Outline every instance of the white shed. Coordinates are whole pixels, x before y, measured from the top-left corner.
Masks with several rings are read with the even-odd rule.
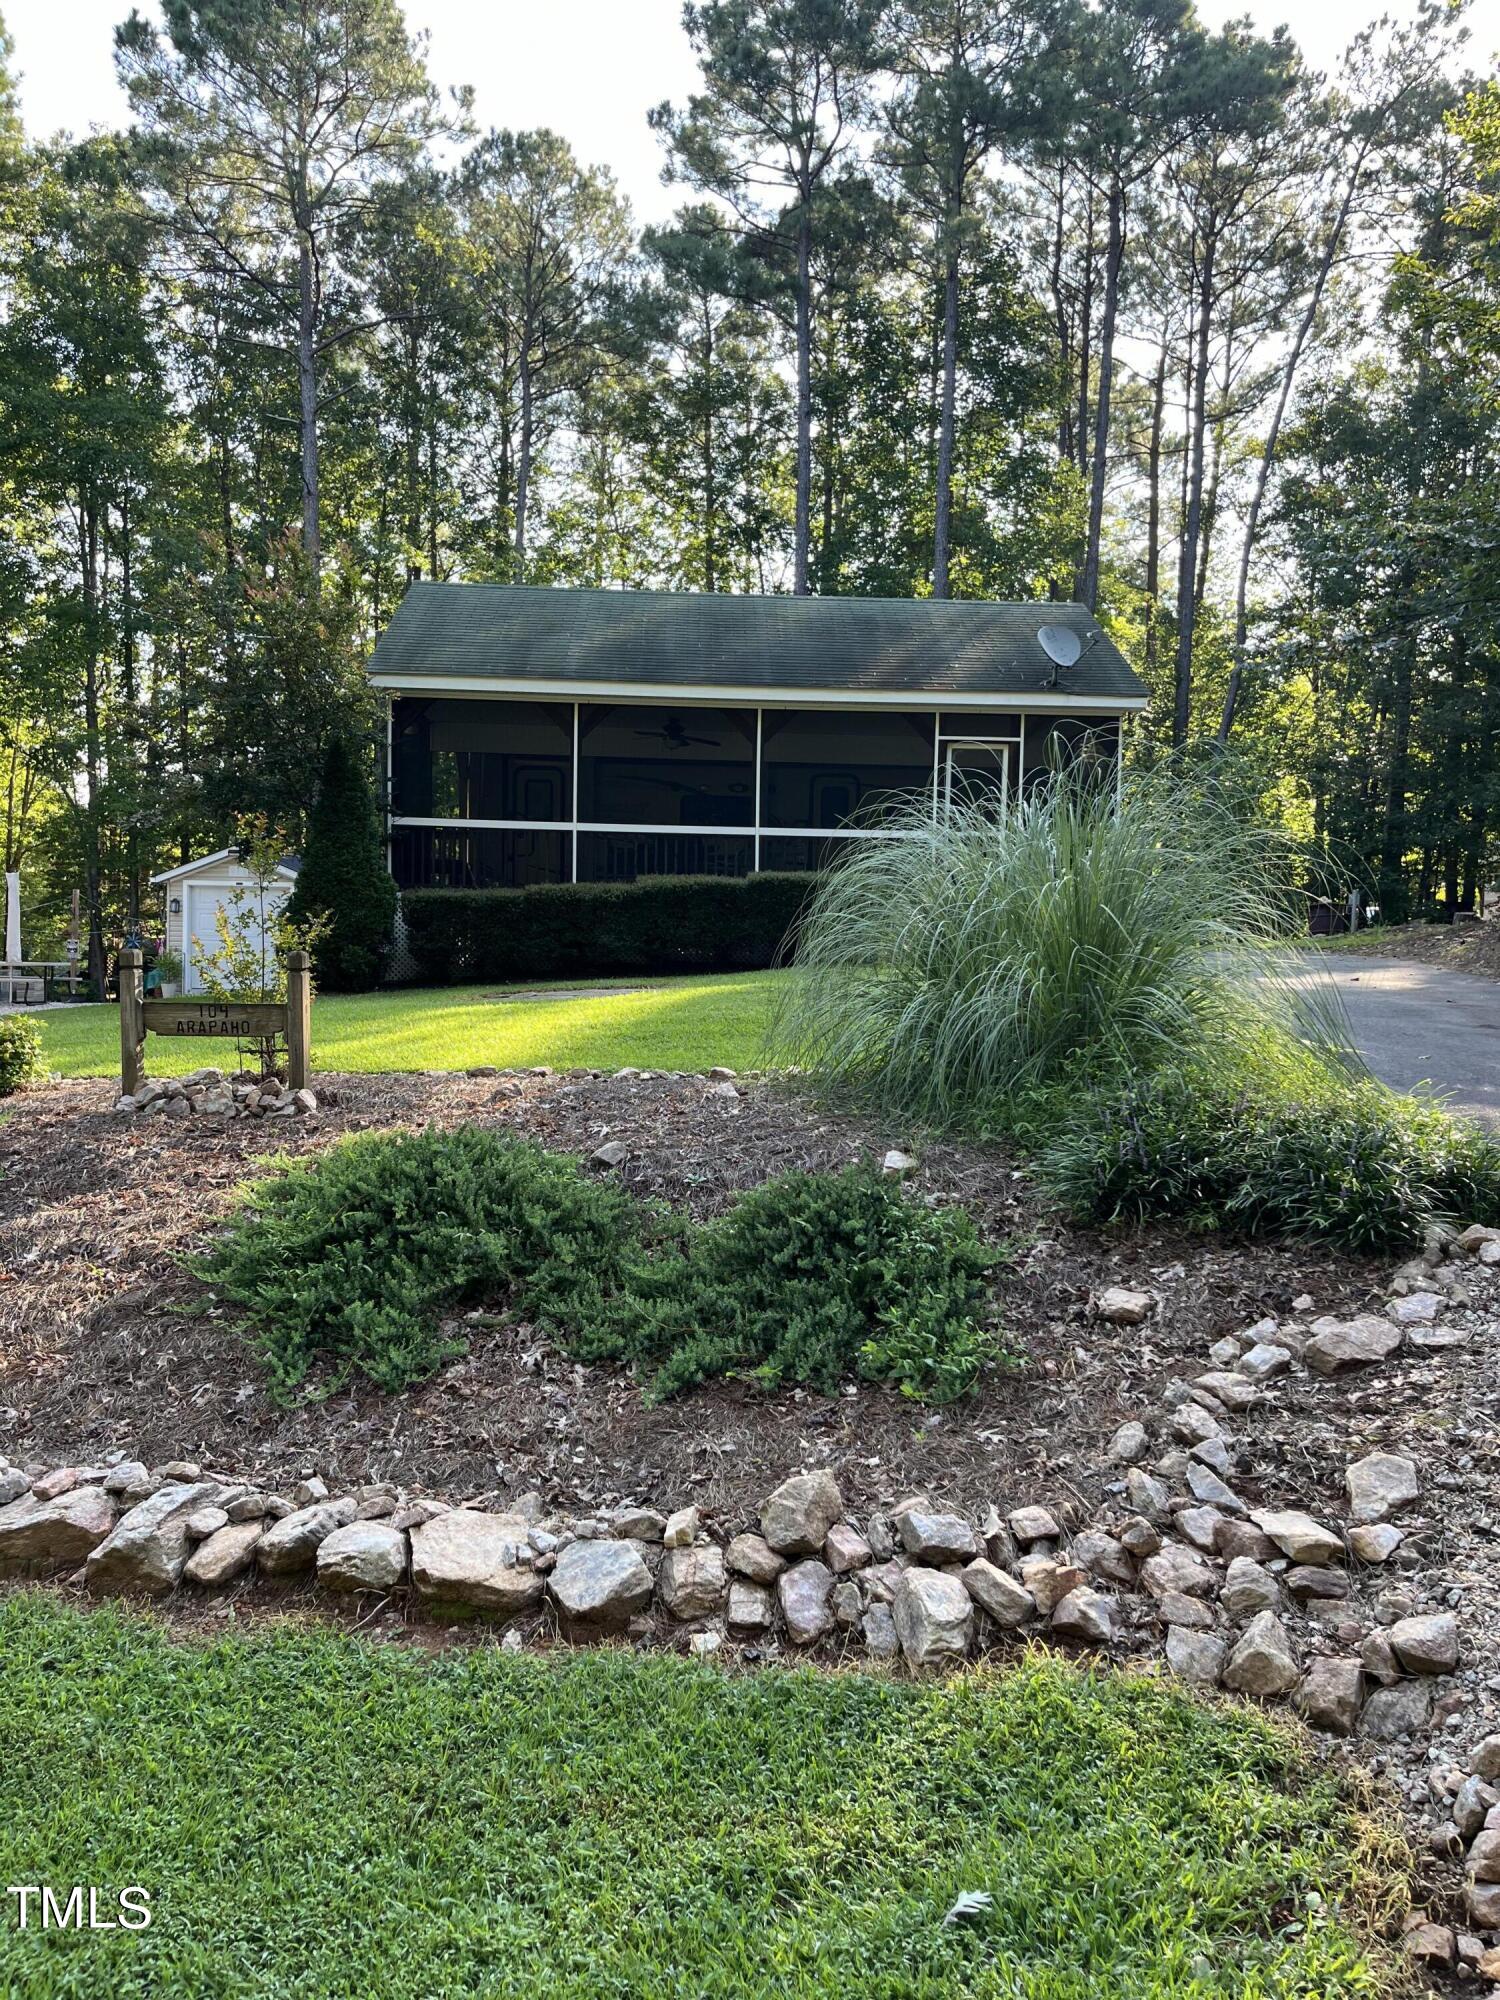
[[[165,906],[165,950],[181,957],[183,966],[182,993],[203,991],[202,962],[215,956],[218,938],[218,913],[235,891],[243,892],[243,900],[230,908],[253,909],[256,878],[235,848],[228,848],[153,876],[152,883],[162,889]],[[296,857],[286,856],[278,865],[275,878],[265,894],[265,917],[273,919],[294,887],[299,865]]]

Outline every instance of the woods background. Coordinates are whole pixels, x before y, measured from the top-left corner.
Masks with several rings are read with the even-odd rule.
[[[608,171],[547,130],[477,132],[465,97],[439,97],[395,0],[163,0],[161,25],[132,15],[115,36],[131,129],[38,145],[23,138],[0,25],[0,846],[23,875],[28,952],[57,954],[73,889],[82,891],[91,976],[146,906],[151,871],[227,843],[248,820],[299,845],[330,736],[369,734],[361,661],[411,579],[1085,600],[1147,678],[1153,702],[1132,754],[1209,762],[1392,917],[1473,907],[1500,833],[1500,659],[1497,655],[1500,87],[1469,68],[1461,10],[1429,3],[1406,25],[1374,24],[1329,76],[1310,73],[1288,36],[1204,28],[1181,0],[713,0],[684,10],[701,88],[651,116],[682,203],[671,225],[638,230]]]

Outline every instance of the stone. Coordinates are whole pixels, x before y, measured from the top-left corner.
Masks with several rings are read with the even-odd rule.
[[[770,1627],[774,1618],[774,1601],[771,1591],[763,1585],[735,1575],[729,1585],[727,1619],[730,1626],[752,1631],[764,1631]]]
[[[890,1606],[877,1602],[866,1606],[863,1617],[863,1635],[867,1652],[875,1659],[894,1659],[900,1643]]]
[[[1449,1927],[1428,1921],[1414,1923],[1403,1935],[1403,1949],[1414,1962],[1428,1967],[1452,1969],[1456,1961],[1456,1941],[1453,1931]]]
[[[1044,1615],[1051,1613],[1064,1597],[1084,1586],[1086,1582],[1085,1574],[1073,1564],[1046,1557],[1034,1557],[1021,1563],[1021,1578],[1024,1586],[1035,1601],[1038,1611]]]
[[[1311,1725],[1329,1734],[1347,1736],[1352,1735],[1359,1716],[1363,1675],[1359,1659],[1340,1656],[1324,1656],[1311,1661],[1296,1691],[1295,1702],[1300,1712]]]
[[[1208,1604],[1200,1599],[1190,1597],[1178,1591],[1167,1591],[1157,1602],[1158,1615],[1163,1623],[1170,1627],[1184,1627],[1196,1630],[1209,1631],[1214,1629],[1215,1621],[1213,1613]]]
[[[1130,1421],[1121,1425],[1112,1438],[1108,1450],[1108,1457],[1115,1462],[1132,1466],[1138,1464],[1148,1456],[1150,1449],[1150,1440],[1144,1425],[1137,1421]]]
[[[785,1566],[785,1558],[777,1554],[759,1533],[742,1533],[731,1540],[725,1553],[726,1568],[730,1571],[760,1585],[773,1584]]]
[[[849,1523],[839,1522],[830,1529],[825,1543],[824,1557],[834,1575],[842,1575],[867,1567],[872,1559],[872,1553],[866,1539]]]
[[[612,1533],[622,1539],[653,1544],[662,1542],[666,1526],[666,1517],[659,1511],[650,1507],[624,1506],[613,1511],[609,1517]]]
[[[1030,1506],[1013,1510],[1008,1517],[1008,1526],[1017,1543],[1025,1545],[1041,1540],[1059,1540],[1062,1532],[1053,1514],[1046,1507]]]
[[[1214,1553],[1226,1519],[1216,1508],[1201,1506],[1181,1508],[1174,1517],[1174,1526],[1182,1538],[1206,1554]]]
[[[1465,1778],[1452,1802],[1451,1816],[1463,1840],[1471,1840],[1485,1828],[1488,1813],[1500,1802],[1500,1792],[1476,1775],[1472,1774]]]
[[[1245,1504],[1222,1479],[1206,1465],[1194,1461],[1187,1469],[1186,1480],[1189,1490],[1198,1500],[1225,1513],[1242,1516],[1246,1511]]]
[[[1483,1883],[1500,1883],[1500,1829],[1479,1832],[1469,1850],[1467,1871],[1475,1881]]]
[[[1465,1885],[1465,1902],[1471,1921],[1485,1931],[1500,1930],[1500,1884],[1485,1884],[1472,1880]],[[1500,1951],[1489,1955],[1500,1963]]]
[[[359,1505],[351,1494],[297,1508],[274,1523],[265,1533],[257,1550],[257,1564],[263,1573],[274,1575],[295,1573],[312,1565],[319,1545],[328,1534],[352,1521]]]
[[[624,1165],[629,1158],[629,1147],[623,1141],[611,1140],[603,1143],[595,1148],[591,1156],[593,1161],[607,1168],[616,1169]]]
[[[917,1162],[914,1156],[899,1149],[891,1148],[885,1153],[882,1163],[882,1173],[890,1177],[903,1178],[915,1171]]]
[[[1024,1623],[1035,1614],[1037,1607],[1032,1594],[1011,1576],[982,1556],[968,1563],[961,1573],[962,1582],[974,1602],[1002,1628],[1012,1629]]]
[[[1456,1616],[1447,1612],[1401,1619],[1388,1628],[1387,1635],[1398,1660],[1408,1672],[1429,1675],[1450,1673],[1457,1667],[1459,1652],[1459,1636]]]
[[[1280,1619],[1272,1611],[1262,1611],[1255,1616],[1234,1646],[1224,1670],[1224,1683],[1234,1691],[1265,1698],[1288,1694],[1299,1680],[1299,1667],[1290,1639]]]
[[[1053,1632],[1085,1644],[1107,1646],[1115,1639],[1118,1615],[1115,1599],[1086,1585],[1079,1585],[1060,1599],[1052,1611],[1051,1628]]]
[[[576,1540],[561,1550],[547,1580],[547,1589],[564,1623],[608,1627],[621,1626],[650,1603],[654,1581],[635,1541],[627,1538]]]
[[[1121,1545],[1129,1554],[1138,1559],[1143,1559],[1155,1553],[1161,1546],[1161,1537],[1156,1527],[1142,1516],[1135,1516],[1127,1520],[1120,1532]]]
[[[527,1523],[514,1516],[496,1516],[465,1508],[452,1508],[414,1525],[410,1533],[412,1581],[418,1596],[450,1607],[512,1616],[541,1602],[545,1579],[531,1567],[527,1543]],[[270,1532],[273,1536],[288,1524],[284,1522]]]
[[[694,1505],[677,1510],[668,1516],[664,1525],[662,1540],[668,1549],[678,1549],[692,1546],[701,1528],[701,1517],[699,1509]]]
[[[924,1562],[964,1561],[981,1553],[979,1539],[973,1527],[960,1516],[950,1513],[933,1513],[905,1507],[895,1517],[895,1525],[903,1547],[908,1554]]]
[[[202,1476],[201,1468],[197,1462],[183,1460],[171,1460],[155,1468],[157,1478],[161,1481],[175,1483],[193,1483],[199,1481]]]
[[[1205,1391],[1226,1408],[1232,1411],[1244,1411],[1252,1407],[1259,1399],[1259,1392],[1255,1384],[1241,1373],[1228,1371],[1211,1371],[1196,1378],[1195,1387]]]
[[[1071,1561],[1092,1575],[1129,1587],[1133,1583],[1134,1571],[1129,1554],[1115,1537],[1099,1530],[1088,1530],[1074,1537],[1068,1551]]]
[[[0,1467],[0,1509],[30,1494],[31,1483],[27,1475],[18,1469]]]
[[[230,1523],[258,1522],[266,1515],[268,1508],[268,1496],[252,1489],[224,1502],[225,1510]]]
[[[734,1083],[726,1080],[712,1085],[709,1090],[708,1095],[717,1098],[729,1100],[737,1100],[741,1097],[741,1093]]]
[[[692,1633],[687,1642],[687,1652],[692,1657],[700,1659],[709,1657],[719,1652],[723,1645],[723,1633],[716,1629],[711,1628]]]
[[[1170,1498],[1168,1490],[1163,1483],[1139,1467],[1133,1467],[1127,1472],[1125,1485],[1127,1501],[1133,1512],[1153,1521],[1159,1521],[1166,1516]]]
[[[1378,1628],[1365,1635],[1360,1647],[1360,1658],[1365,1671],[1373,1679],[1387,1686],[1400,1678],[1401,1671],[1386,1632]]]
[[[788,1637],[795,1645],[810,1645],[824,1637],[833,1626],[834,1616],[830,1601],[834,1586],[834,1573],[820,1560],[809,1557],[784,1570],[777,1582],[777,1598]]]
[[[1328,1564],[1344,1556],[1343,1542],[1338,1535],[1306,1513],[1296,1510],[1263,1509],[1252,1512],[1251,1521],[1292,1561],[1303,1564]]]
[[[1222,1677],[1227,1651],[1225,1641],[1213,1634],[1173,1625],[1168,1631],[1166,1643],[1166,1658],[1172,1672],[1192,1684],[1210,1687],[1217,1685]]]
[[[1282,1579],[1285,1588],[1298,1602],[1305,1603],[1311,1600],[1327,1602],[1346,1600],[1350,1593],[1349,1581],[1343,1571],[1324,1566],[1297,1565],[1287,1570]]]
[[[833,1525],[844,1516],[844,1501],[835,1479],[826,1471],[797,1474],[784,1481],[764,1504],[760,1522],[762,1536],[772,1549],[785,1556],[818,1556]]]
[[[1248,1621],[1262,1611],[1279,1611],[1281,1603],[1281,1590],[1276,1578],[1258,1562],[1249,1558],[1239,1557],[1229,1562],[1220,1601],[1225,1614],[1236,1624]]]
[[[122,1516],[108,1537],[96,1546],[86,1560],[85,1581],[90,1590],[106,1593],[140,1591],[151,1595],[169,1591],[180,1581],[193,1547],[187,1524],[198,1508],[217,1502],[220,1489],[215,1483],[200,1481],[168,1484]]]
[[[1500,1734],[1492,1734],[1485,1737],[1476,1748],[1470,1760],[1474,1773],[1486,1781],[1500,1781]]]
[[[1373,1315],[1361,1315],[1347,1321],[1326,1315],[1314,1321],[1303,1355],[1306,1365],[1316,1373],[1328,1376],[1352,1367],[1370,1364],[1386,1359],[1401,1346],[1402,1330],[1386,1318]]]
[[[726,1598],[728,1583],[723,1552],[715,1544],[667,1551],[657,1578],[662,1604],[675,1616],[686,1621],[704,1618],[719,1612]]]
[[[1221,1526],[1214,1551],[1226,1563],[1241,1558],[1260,1563],[1275,1559],[1278,1554],[1275,1544],[1248,1520],[1226,1519]]]
[[[1242,1351],[1240,1341],[1232,1336],[1225,1336],[1213,1342],[1208,1349],[1209,1358],[1216,1368],[1230,1370],[1236,1367]]]
[[[906,1664],[915,1669],[961,1660],[968,1651],[973,1628],[973,1603],[962,1581],[952,1573],[915,1566],[903,1572],[894,1592],[891,1612]]]
[[[1115,1325],[1140,1325],[1150,1317],[1154,1306],[1154,1299],[1149,1293],[1121,1286],[1110,1286],[1095,1296],[1094,1305],[1099,1317]]]
[[[406,1535],[380,1521],[353,1521],[335,1529],[319,1543],[316,1552],[316,1574],[319,1584],[338,1592],[394,1590],[405,1581],[407,1561]]]
[[[317,1504],[330,1499],[330,1490],[321,1476],[314,1475],[300,1481],[292,1491],[295,1508],[302,1508]]]
[[[263,1531],[259,1519],[246,1522],[230,1522],[196,1545],[183,1570],[183,1580],[207,1587],[219,1587],[232,1581],[250,1568]]]
[[[1378,1523],[1416,1500],[1420,1491],[1416,1463],[1404,1455],[1375,1452],[1348,1466],[1346,1480],[1353,1520],[1358,1523]]]
[[[835,1583],[830,1602],[836,1624],[841,1630],[857,1634],[860,1628],[862,1602],[859,1587],[850,1577]]]
[[[1253,1382],[1264,1382],[1286,1373],[1292,1365],[1293,1356],[1287,1348],[1275,1342],[1258,1342],[1239,1358],[1238,1371]]]
[[[76,1488],[79,1483],[78,1468],[66,1466],[56,1468],[34,1480],[30,1489],[34,1496],[42,1500],[54,1499]]]
[[[1405,1295],[1389,1299],[1386,1304],[1387,1316],[1398,1326],[1411,1327],[1432,1325],[1441,1309],[1442,1302],[1438,1295],[1429,1290],[1420,1290]]]
[[[77,1562],[100,1546],[115,1526],[115,1506],[101,1486],[75,1486],[51,1500],[39,1500],[29,1490],[0,1509],[0,1571],[31,1563]]]
[[[1199,1404],[1190,1402],[1182,1405],[1170,1412],[1165,1421],[1166,1430],[1181,1443],[1191,1446],[1222,1434],[1217,1418]]]
[[[1369,1565],[1379,1565],[1385,1563],[1405,1539],[1402,1531],[1387,1523],[1354,1524],[1347,1532],[1346,1541],[1350,1554],[1359,1561]]]
[[[1418,1734],[1426,1727],[1431,1710],[1431,1692],[1423,1682],[1412,1680],[1378,1688],[1368,1696],[1361,1717],[1361,1731],[1365,1736],[1378,1741],[1393,1741]]]
[[[1167,1543],[1143,1563],[1140,1580],[1142,1587],[1154,1598],[1160,1599],[1170,1591],[1180,1591],[1183,1595],[1205,1597],[1212,1594],[1216,1579],[1212,1568],[1189,1549],[1178,1543]]]
[[[198,1508],[186,1521],[186,1530],[190,1538],[196,1542],[207,1538],[229,1523],[230,1516],[223,1504]]]

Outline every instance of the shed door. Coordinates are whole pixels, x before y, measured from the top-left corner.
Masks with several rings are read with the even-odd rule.
[[[183,992],[189,994],[205,991],[203,971],[206,962],[224,976],[219,946],[218,909],[233,892],[232,886],[221,883],[187,884],[184,900]],[[232,911],[250,913],[244,932],[258,954],[264,949],[268,967],[275,953],[255,915],[255,903],[247,896],[240,905],[230,905]],[[273,919],[289,893],[286,886],[279,884],[268,889],[265,900],[266,916]]]

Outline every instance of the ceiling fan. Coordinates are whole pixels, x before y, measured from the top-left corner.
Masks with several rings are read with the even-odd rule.
[[[661,729],[639,729],[633,732],[639,736],[661,738],[670,749],[680,749],[692,746],[719,747],[720,739],[691,735],[680,720],[673,716]]]

